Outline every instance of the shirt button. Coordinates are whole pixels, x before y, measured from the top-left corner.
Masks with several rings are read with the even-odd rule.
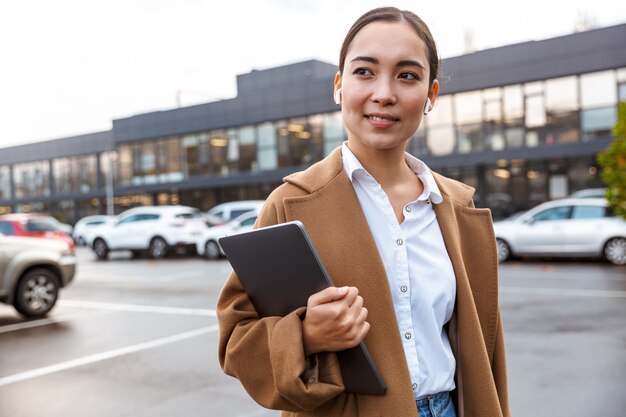
[[[431,202],[429,198],[427,198],[425,202],[426,204],[430,204]]]
[[[403,240],[400,238],[396,240],[397,245],[399,245],[399,246],[403,244]]]
[[[406,206],[405,208],[406,212],[411,212],[411,210],[412,210],[410,206]]]
[[[418,384],[414,383],[412,385],[412,389],[415,390],[416,390],[418,386],[416,385]]]
[[[412,336],[410,332],[406,332],[408,333],[405,333],[405,337],[408,341],[409,338],[410,340]]]
[[[404,293],[405,292],[409,289],[408,288],[406,285],[402,285],[404,286],[401,286],[400,291]]]

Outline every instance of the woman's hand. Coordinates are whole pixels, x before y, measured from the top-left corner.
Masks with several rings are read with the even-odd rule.
[[[302,323],[303,331],[303,339],[305,354],[308,355],[324,351],[339,351],[354,347],[363,340],[369,331],[370,325],[366,320],[368,312],[363,305],[363,300],[356,287],[330,287],[308,297],[306,316]]]

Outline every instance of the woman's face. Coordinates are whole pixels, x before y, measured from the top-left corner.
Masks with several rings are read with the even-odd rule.
[[[354,38],[347,52],[343,73],[336,76],[335,89],[341,88],[341,102],[344,121],[348,134],[348,141],[353,151],[366,148],[381,150],[403,148],[417,129],[422,119],[425,104],[429,94],[429,66],[427,48],[425,44],[412,27],[407,22],[388,22],[378,21],[365,26]],[[436,80],[430,93],[430,99],[434,103],[439,88]]]

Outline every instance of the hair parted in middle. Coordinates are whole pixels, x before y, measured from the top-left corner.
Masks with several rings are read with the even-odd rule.
[[[340,73],[343,73],[346,56],[349,48],[353,40],[360,30],[369,24],[380,21],[393,22],[407,22],[415,31],[425,44],[428,50],[429,70],[429,85],[432,86],[434,80],[437,78],[439,69],[439,56],[436,44],[430,30],[424,21],[411,11],[403,10],[393,7],[383,7],[370,10],[361,16],[352,26],[345,37],[340,51],[339,68]]]

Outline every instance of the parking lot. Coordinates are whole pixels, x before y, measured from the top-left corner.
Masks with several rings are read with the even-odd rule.
[[[176,256],[162,260],[134,259],[127,253],[114,254],[107,262],[98,262],[88,249],[78,248],[79,268],[74,284],[61,293],[60,302],[47,319],[25,321],[8,306],[0,305],[0,417],[135,416],[230,416],[234,417],[277,416],[277,412],[263,409],[250,400],[237,381],[222,374],[217,361],[217,332],[215,305],[219,291],[230,269],[226,261],[207,261],[198,257]],[[546,262],[534,261],[517,261],[501,265],[500,296],[508,357],[510,397],[513,416],[624,416],[626,379],[626,268],[593,261]]]

